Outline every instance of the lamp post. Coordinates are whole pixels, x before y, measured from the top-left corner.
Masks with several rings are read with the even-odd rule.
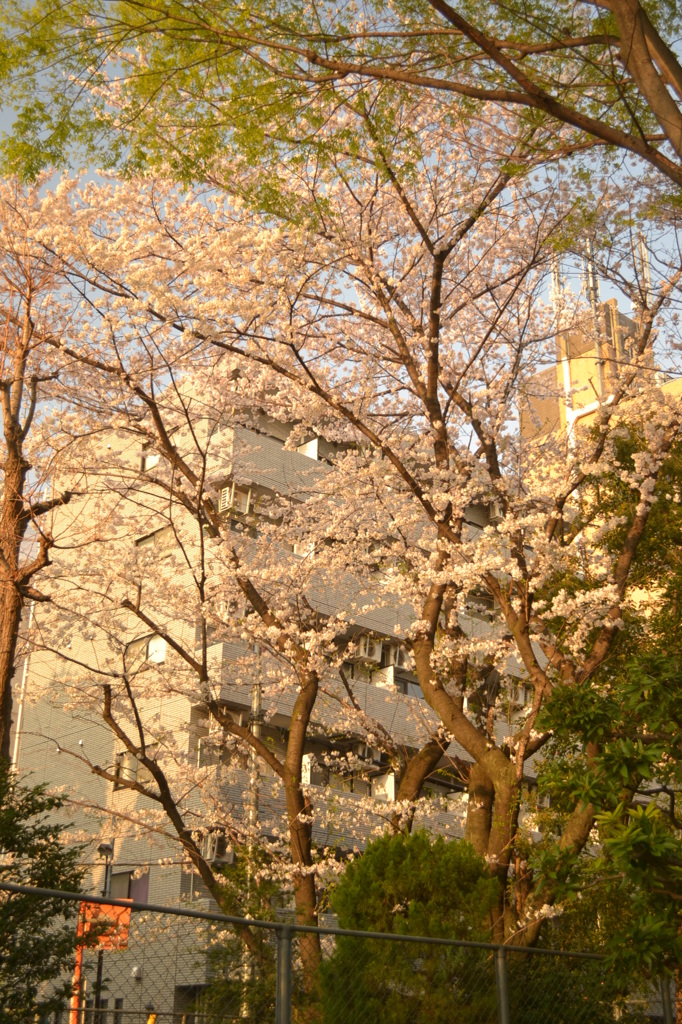
[[[110,842],[101,842],[97,849],[98,856],[104,859],[105,863],[105,870],[104,881],[102,891],[102,896],[107,898],[110,894],[111,880],[111,873],[113,854],[113,844]],[[101,1008],[101,996],[103,977],[103,949],[100,947],[98,951],[97,970],[95,989],[94,1013],[94,1024],[103,1024]]]

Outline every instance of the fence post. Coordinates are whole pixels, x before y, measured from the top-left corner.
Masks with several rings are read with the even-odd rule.
[[[507,962],[507,954],[506,949],[502,947],[496,948],[495,965],[498,1011],[498,1020],[499,1024],[510,1024],[509,998],[508,987]]]
[[[277,958],[276,993],[275,1024],[291,1024],[292,1008],[292,929],[286,925],[277,929]]]
[[[666,975],[662,975],[660,981],[663,1015],[664,1024],[674,1024],[674,1022],[669,979]]]

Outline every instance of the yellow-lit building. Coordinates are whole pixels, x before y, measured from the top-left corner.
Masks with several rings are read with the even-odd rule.
[[[594,313],[585,319],[584,326],[562,332],[557,338],[555,364],[537,373],[528,383],[520,406],[520,427],[522,436],[530,439],[558,432],[570,434],[576,421],[588,418],[613,391],[618,380],[630,368],[639,330],[637,322],[619,311],[616,300],[612,299],[595,305]]]

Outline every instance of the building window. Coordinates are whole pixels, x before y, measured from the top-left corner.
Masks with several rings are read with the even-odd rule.
[[[137,780],[138,768],[139,766],[137,757],[129,751],[123,751],[116,756],[115,769],[115,773],[117,781],[114,785],[114,790],[125,788],[120,784],[123,782],[134,782]]]
[[[130,899],[140,903],[148,902],[149,882],[149,871],[145,870],[142,874],[137,875],[129,870],[121,872],[112,873],[110,885],[110,897],[120,899]]]
[[[141,658],[151,663],[160,664],[164,662],[166,658],[166,640],[156,634],[150,637],[145,637],[131,642],[128,646],[126,652],[126,660],[128,665],[135,664]]]
[[[408,696],[418,699],[424,699],[422,690],[418,682],[416,682],[403,678],[399,678],[395,680],[398,691]]]
[[[245,514],[252,510],[253,500],[252,489],[248,486],[231,483],[220,490],[219,503],[219,512],[231,511],[240,514]]]
[[[384,774],[376,776],[371,780],[371,794],[372,798],[380,802],[391,802],[395,801],[396,792],[395,781],[395,776],[393,772],[389,772]]]
[[[129,894],[131,875],[130,871],[116,872],[112,873],[110,881],[110,890],[109,894],[112,898],[119,899],[127,899]]]
[[[129,897],[134,901],[140,903],[147,903],[149,895],[149,871],[147,870],[140,875],[132,874],[130,878],[129,891]]]
[[[524,707],[531,704],[533,700],[534,694],[533,688],[522,684],[510,684],[509,693],[510,704],[518,708]]]
[[[123,1024],[123,1012],[124,1002],[123,998],[115,998],[114,1005],[113,1024]]]

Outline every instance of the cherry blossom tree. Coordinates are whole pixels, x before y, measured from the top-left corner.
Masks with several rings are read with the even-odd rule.
[[[360,705],[351,680],[331,671],[360,646],[346,607],[322,610],[310,603],[335,586],[329,570],[292,549],[307,550],[309,512],[328,503],[334,485],[300,469],[312,460],[293,453],[293,492],[264,487],[240,513],[241,476],[249,482],[248,451],[239,465],[238,433],[251,427],[256,449],[264,415],[286,435],[295,415],[295,403],[277,390],[277,374],[244,374],[224,352],[156,316],[148,295],[141,303],[132,288],[142,252],[158,241],[158,203],[184,220],[187,200],[172,190],[87,189],[74,206],[66,185],[49,198],[50,215],[40,235],[47,256],[61,267],[60,307],[69,322],[69,340],[46,333],[40,339],[80,365],[81,379],[73,410],[101,414],[101,431],[74,444],[74,473],[85,477],[79,500],[60,513],[60,529],[66,540],[54,554],[49,608],[36,616],[35,645],[60,657],[68,707],[104,720],[115,739],[119,759],[91,760],[85,751],[60,749],[118,788],[112,811],[141,833],[160,831],[158,811],[188,860],[219,903],[225,901],[224,883],[204,848],[208,835],[248,852],[257,845],[269,873],[293,885],[298,918],[307,924],[317,920],[317,879],[337,866],[335,847],[355,832],[412,823],[422,783],[442,759],[449,742],[436,716],[406,711],[408,734],[399,738]],[[345,799],[334,792],[315,808],[302,771],[306,745],[326,734],[334,738],[336,758],[329,752],[332,783],[356,777],[356,787],[369,767],[350,747],[360,736],[398,770],[397,805]],[[289,726],[281,737],[255,716],[249,725],[224,696],[223,642],[238,648],[232,667],[241,699],[256,685],[264,707],[281,693],[291,703]],[[235,270],[257,236],[253,229],[235,234]],[[312,822],[332,835],[329,853],[314,844]],[[142,235],[118,234],[127,195],[129,220]],[[320,957],[316,937],[304,941],[307,963]],[[258,782],[258,764],[268,776],[268,808]],[[187,713],[183,722],[163,711],[174,703]],[[188,210],[193,218],[206,204],[200,196]],[[69,466],[61,466],[59,480],[70,482]],[[362,580],[355,604],[367,603]],[[216,793],[216,760],[224,776]],[[401,703],[386,691],[386,703]]]
[[[259,214],[244,202],[262,187],[258,171],[224,162],[218,188],[181,192],[159,181],[62,186],[51,199],[51,219],[40,236],[71,294],[70,338],[59,349],[82,368],[81,402],[108,411],[111,449],[90,438],[77,457],[99,483],[77,513],[102,553],[79,567],[71,558],[51,580],[53,607],[40,625],[44,644],[69,660],[74,703],[100,715],[144,771],[133,778],[88,758],[90,770],[145,798],[124,813],[139,827],[173,832],[208,888],[220,898],[220,883],[202,855],[199,833],[215,826],[246,848],[256,838],[240,805],[189,764],[189,739],[174,736],[163,706],[175,694],[214,720],[211,740],[237,782],[240,748],[253,753],[283,795],[286,828],[267,823],[268,870],[293,884],[299,921],[315,920],[318,878],[337,868],[336,859],[313,850],[315,815],[329,813],[303,781],[303,756],[318,727],[337,728],[322,699],[332,702],[346,735],[360,735],[392,756],[399,775],[398,806],[386,816],[398,828],[447,745],[469,791],[465,833],[501,884],[493,934],[506,941],[533,941],[557,894],[550,881],[538,888],[526,855],[534,835],[526,798],[535,756],[550,746],[551,731],[538,728],[543,705],[552,691],[590,681],[606,659],[624,622],[631,568],[648,522],[656,482],[680,427],[675,396],[652,387],[655,329],[674,340],[679,265],[664,244],[677,214],[651,186],[652,239],[661,254],[654,273],[641,264],[648,243],[629,227],[643,210],[617,181],[596,182],[588,214],[563,170],[538,166],[533,130],[489,111],[453,126],[434,99],[403,107],[390,146],[380,129],[385,93],[373,105],[340,110],[331,131],[363,136],[366,146],[341,158],[301,161],[279,182],[270,209]],[[547,282],[561,249],[581,253],[588,229],[599,261],[634,301],[626,360],[620,356],[586,423],[565,431],[519,430],[519,422],[564,339],[573,331],[600,349],[598,308],[555,287],[555,303],[547,303]],[[347,668],[358,652],[357,623],[379,612],[393,620],[386,632],[402,638],[424,701],[413,705],[421,721],[405,751],[366,714]],[[238,504],[254,472],[233,446],[237,428],[251,430],[255,452],[279,428],[283,455],[317,438],[330,465],[322,472],[292,472],[288,487],[264,487],[258,508]],[[290,725],[281,746],[233,714],[223,693],[222,661],[212,662],[212,638],[246,644],[235,659],[235,686],[262,684],[290,699]],[[637,423],[642,447],[627,477],[633,508],[615,548],[599,542],[616,525],[594,498],[593,481],[613,469],[617,440],[626,423]],[[582,850],[593,826],[595,808],[579,799],[563,819],[556,842],[559,858]],[[513,709],[520,676],[532,696],[521,714]],[[348,606],[329,597],[341,580],[353,599]],[[156,661],[150,640],[165,642],[169,661]],[[572,404],[571,385],[549,396]],[[79,637],[78,653],[63,650],[69,634]],[[376,817],[377,805],[369,799],[361,813]],[[168,559],[152,552],[173,541]],[[134,562],[122,558],[141,539]],[[320,952],[310,939],[309,964]]]
[[[257,449],[263,414],[253,398],[271,402],[259,379],[240,378],[222,354],[199,355],[194,339],[178,341],[172,324],[160,330],[133,329],[131,315],[120,321],[120,294],[99,325],[105,335],[116,322],[122,331],[114,340],[119,364],[90,356],[96,326],[90,314],[82,327],[88,346],[79,350],[75,333],[67,351],[93,370],[88,403],[100,384],[100,402],[117,395],[106,448],[101,437],[79,448],[77,466],[86,469],[91,485],[77,507],[67,510],[77,523],[62,527],[72,542],[55,556],[49,608],[36,617],[40,648],[66,661],[68,704],[79,714],[102,719],[113,735],[118,755],[102,763],[80,749],[65,750],[118,790],[108,810],[141,835],[159,830],[179,844],[185,859],[220,904],[226,900],[224,880],[205,846],[211,837],[240,851],[266,874],[293,888],[298,919],[307,924],[317,921],[317,883],[339,867],[335,848],[343,837],[412,819],[421,783],[442,758],[448,743],[435,717],[416,715],[410,731],[412,743],[400,740],[360,707],[350,684],[333,673],[349,643],[349,608],[314,608],[311,596],[334,588],[332,577],[291,549],[308,541],[301,525],[310,505],[309,487],[321,483],[300,469],[305,457],[292,452],[287,471],[300,477],[292,493],[281,495],[250,484],[249,452],[239,451],[246,434]],[[383,753],[402,773],[397,808],[326,793],[316,802],[302,768],[306,747],[315,742],[324,749],[327,735],[333,782],[361,781],[368,766],[350,748],[359,737]],[[308,967],[320,958],[316,936],[302,942]],[[288,727],[270,725],[284,704],[290,719]],[[312,824],[334,837],[319,849]],[[234,653],[227,668],[222,657],[226,643]],[[252,706],[255,689],[264,717]],[[80,535],[83,555],[80,561],[75,536]],[[253,504],[239,508],[244,492]]]

